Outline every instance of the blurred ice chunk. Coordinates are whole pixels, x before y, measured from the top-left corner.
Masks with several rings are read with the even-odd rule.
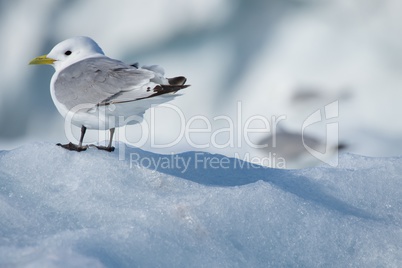
[[[275,133],[273,133],[262,139],[258,144],[265,147],[260,149],[264,152],[264,154],[271,157],[282,158],[286,161],[286,168],[297,168],[314,165],[321,163],[323,159],[317,159],[310,154],[306,147],[310,148],[310,149],[325,155],[326,158],[329,159],[334,156],[337,151],[345,149],[347,147],[344,143],[334,144],[327,144],[329,141],[304,133],[302,134],[298,132],[288,130],[280,126]]]

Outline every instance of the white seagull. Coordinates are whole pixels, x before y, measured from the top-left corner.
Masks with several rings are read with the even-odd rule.
[[[89,147],[82,145],[86,129],[110,130],[110,140],[108,146],[94,146],[99,149],[113,152],[112,141],[115,128],[141,121],[143,113],[153,105],[162,103],[170,100],[178,95],[172,94],[190,85],[185,85],[186,78],[182,76],[171,78],[164,78],[164,69],[157,65],[140,67],[136,64],[130,65],[105,56],[102,50],[95,41],[88,37],[74,37],[58,43],[47,55],[40,56],[32,60],[29,64],[50,64],[56,69],[50,83],[51,97],[61,115],[75,125],[81,128],[81,137],[78,145],[71,143],[58,145],[68,150],[85,151]]]

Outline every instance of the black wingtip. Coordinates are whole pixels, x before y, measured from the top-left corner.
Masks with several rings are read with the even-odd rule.
[[[186,77],[182,76],[177,76],[179,77],[168,78],[168,81],[171,86],[182,86],[186,83],[187,79]]]
[[[171,93],[175,93],[180,90],[186,88],[190,86],[191,85],[186,85],[182,84],[184,85],[157,85],[152,89],[154,93],[146,97],[136,99],[132,100],[124,101],[112,101],[98,104],[97,106],[100,106],[112,104],[125,103],[129,102],[142,100],[155,97],[158,96]],[[186,80],[182,80],[182,82],[186,83]]]
[[[160,94],[174,93],[182,89],[189,87],[191,85],[162,85],[154,92],[158,92]]]
[[[137,69],[139,68],[139,64],[137,61],[136,63],[129,65]]]

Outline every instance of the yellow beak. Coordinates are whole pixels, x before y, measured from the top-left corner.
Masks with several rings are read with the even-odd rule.
[[[48,58],[47,55],[43,55],[38,57],[37,57],[30,61],[29,64],[29,65],[38,64],[42,65],[45,64],[52,64],[57,60],[50,58]]]

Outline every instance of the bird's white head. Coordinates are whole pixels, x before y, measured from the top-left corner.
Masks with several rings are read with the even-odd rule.
[[[59,43],[46,55],[41,56],[34,59],[29,64],[48,64],[53,65],[57,72],[72,64],[87,58],[100,56],[104,55],[103,51],[95,41],[88,37],[82,36],[70,38]]]

